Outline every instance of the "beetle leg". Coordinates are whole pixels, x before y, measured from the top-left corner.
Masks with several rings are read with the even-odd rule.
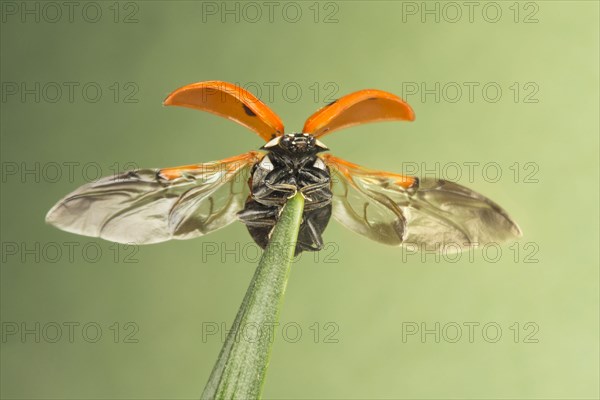
[[[323,188],[329,187],[329,181],[321,181],[323,182],[318,182],[307,185],[299,189],[304,194],[310,193]]]
[[[290,193],[290,195],[286,198],[291,198],[295,196],[297,192],[297,188],[295,185],[282,183],[278,184],[272,184],[267,181],[265,181],[265,185],[270,189],[277,191],[286,193]]]
[[[297,244],[302,250],[309,251],[320,251],[323,247],[323,242],[321,234],[317,229],[310,218],[304,220],[304,225],[302,231],[299,235]]]
[[[263,182],[264,184],[257,187],[253,194],[254,198],[264,201],[272,201],[281,204],[283,196],[290,198],[296,194],[297,188],[294,184],[286,183],[284,182],[289,175],[286,170],[277,170],[269,173],[265,178]]]
[[[257,208],[247,207],[243,210],[237,213],[237,217],[245,224],[249,226],[261,227],[262,226],[272,226],[276,223],[279,211],[276,207],[266,208]]]

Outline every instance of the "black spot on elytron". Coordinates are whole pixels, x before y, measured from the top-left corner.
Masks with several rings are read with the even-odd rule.
[[[378,98],[374,97],[370,97],[372,98],[368,98],[368,100],[378,100]]]
[[[243,108],[244,110],[247,115],[253,117],[257,115],[248,107],[244,104],[243,103]]]
[[[334,100],[326,105],[326,107],[328,107],[332,105],[338,101],[338,99]]]
[[[271,139],[273,139],[277,136],[276,133],[272,133],[271,135]]]

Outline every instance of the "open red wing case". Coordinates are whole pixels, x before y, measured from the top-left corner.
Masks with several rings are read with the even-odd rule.
[[[207,81],[187,85],[174,91],[165,99],[164,104],[168,106],[172,105],[186,107],[209,112],[226,118],[236,122],[256,132],[266,141],[283,134],[284,128],[282,121],[271,109],[252,94],[244,89],[233,84],[221,81]]]
[[[360,124],[373,122],[399,120],[412,121],[415,117],[412,108],[400,98],[390,93],[373,89],[368,89],[352,93],[337,100],[322,108],[308,118],[304,126],[303,132],[309,133],[318,138],[339,129],[345,128]]]

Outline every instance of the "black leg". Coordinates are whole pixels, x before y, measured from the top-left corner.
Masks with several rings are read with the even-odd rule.
[[[323,243],[321,234],[310,219],[306,219],[304,225],[299,233],[296,252],[297,255],[301,251],[320,251],[323,247]]]
[[[279,212],[278,208],[262,206],[256,202],[253,201],[246,204],[246,208],[237,214],[238,218],[245,224],[249,226],[272,226],[276,223]]]
[[[251,198],[249,198],[246,203],[244,209],[237,214],[238,218],[245,224],[251,236],[254,240],[261,248],[265,248],[268,242],[270,233],[275,225],[279,215],[280,208],[266,206],[258,202]]]

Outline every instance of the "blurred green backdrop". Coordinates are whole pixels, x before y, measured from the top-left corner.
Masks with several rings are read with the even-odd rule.
[[[1,394],[3,398],[196,398],[200,395],[221,346],[220,331],[230,326],[256,265],[257,253],[244,227],[238,222],[207,237],[133,249],[62,232],[44,224],[44,214],[58,199],[88,180],[131,167],[164,167],[219,159],[260,147],[260,139],[242,127],[206,113],[160,106],[167,93],[187,83],[217,79],[239,83],[266,101],[283,118],[289,131],[297,131],[312,112],[338,96],[364,88],[378,88],[401,95],[415,108],[417,122],[360,126],[325,138],[333,153],[365,166],[400,172],[435,170],[486,195],[506,208],[525,231],[520,241],[473,252],[457,261],[431,254],[416,255],[368,241],[332,222],[324,235],[328,246],[318,255],[306,254],[293,266],[264,392],[267,398],[599,398],[598,389],[598,36],[598,3],[593,1],[475,2],[472,9],[462,3],[370,1],[312,2],[225,2],[161,1],[48,3],[3,1],[1,34],[2,280]]]

